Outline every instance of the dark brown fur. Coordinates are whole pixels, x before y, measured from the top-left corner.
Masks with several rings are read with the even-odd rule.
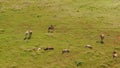
[[[45,51],[50,50],[54,50],[54,48],[52,47],[48,47],[44,49]]]

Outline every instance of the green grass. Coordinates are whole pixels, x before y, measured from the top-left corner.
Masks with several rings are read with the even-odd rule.
[[[120,66],[120,59],[114,60],[112,57],[112,52],[116,49],[120,55],[120,39],[117,37],[120,36],[120,1],[118,0],[0,0],[0,53],[0,68],[119,68]],[[42,50],[38,52],[30,52],[26,50],[31,49],[35,47],[39,47],[44,48],[48,46],[51,46],[55,48],[55,50],[46,52]],[[23,40],[24,36],[24,32],[29,29],[33,29],[33,36],[31,40]],[[52,35],[47,34],[47,29],[50,24],[51,26],[51,24],[55,25],[56,30],[55,31]],[[98,36],[102,33],[106,34],[105,35],[105,44],[103,44],[97,43],[100,41]],[[64,49],[66,48],[70,49],[71,53],[62,55],[61,53],[62,49]],[[84,46],[88,44],[89,44],[93,46],[92,50],[84,48]]]

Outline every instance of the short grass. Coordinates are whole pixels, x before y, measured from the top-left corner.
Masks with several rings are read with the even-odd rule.
[[[120,55],[120,4],[120,0],[0,0],[0,52],[0,68],[119,68],[120,66],[120,60],[118,57],[116,60],[112,58],[112,52],[116,49]],[[31,49],[35,47],[39,47],[44,48],[48,46],[52,46],[56,49],[53,51],[46,51],[41,50],[38,52],[29,52],[25,50]],[[23,40],[25,31],[29,29],[33,29],[33,35],[32,39],[28,40]],[[56,30],[53,34],[48,34],[47,31],[48,26],[52,24],[55,26]],[[105,44],[100,44],[99,41],[100,41],[99,36],[102,33],[106,34],[105,35]],[[66,48],[70,49],[71,53],[62,55],[61,53],[62,49],[64,49]],[[93,46],[92,50],[84,48],[84,46],[88,44],[89,44]]]

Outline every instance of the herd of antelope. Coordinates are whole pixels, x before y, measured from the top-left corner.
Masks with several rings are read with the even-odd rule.
[[[50,46],[49,47],[43,48],[36,48],[38,47],[28,50],[31,51],[38,51],[42,49],[45,51],[54,50],[54,48]],[[29,39],[31,39],[32,35],[32,30],[28,30],[25,32],[25,36],[24,40]],[[53,25],[50,25],[48,28],[48,33],[53,33],[55,29]],[[103,44],[104,44],[104,40],[105,36],[106,35],[102,34],[100,36],[100,43]],[[70,50],[68,49],[64,49],[60,52],[63,54],[66,53],[70,53]],[[118,55],[117,51],[113,51],[113,58],[117,58],[118,56]],[[92,49],[94,48],[90,45],[86,45],[85,47],[91,49]]]

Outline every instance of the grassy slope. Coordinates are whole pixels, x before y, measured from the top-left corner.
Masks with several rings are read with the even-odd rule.
[[[119,58],[117,62],[112,59],[112,51],[116,49],[120,52],[120,44],[118,40],[116,41],[118,35],[119,37],[120,33],[120,6],[120,1],[118,0],[63,0],[31,0],[0,0],[0,29],[4,29],[6,31],[4,32],[0,31],[0,67],[3,68],[56,68],[119,68],[120,66],[120,62],[119,64],[120,59]],[[53,51],[47,52],[41,51],[36,53],[34,52],[28,52],[23,50],[25,50],[36,47],[41,47],[52,46],[56,49]],[[23,40],[24,34],[25,31],[30,28],[33,30],[33,37],[31,40],[25,41]],[[47,32],[47,28],[50,24],[54,24],[56,26],[56,30],[54,34],[52,35],[48,35]],[[106,37],[104,46],[99,43],[96,43],[96,41],[99,41],[99,36],[101,33],[105,33],[105,35],[111,35]],[[65,48],[69,48],[71,51],[71,54],[61,55],[61,50]],[[88,44],[94,46],[94,50],[90,50],[83,47]],[[81,66],[77,67],[75,63],[76,62],[81,62],[82,64]]]

